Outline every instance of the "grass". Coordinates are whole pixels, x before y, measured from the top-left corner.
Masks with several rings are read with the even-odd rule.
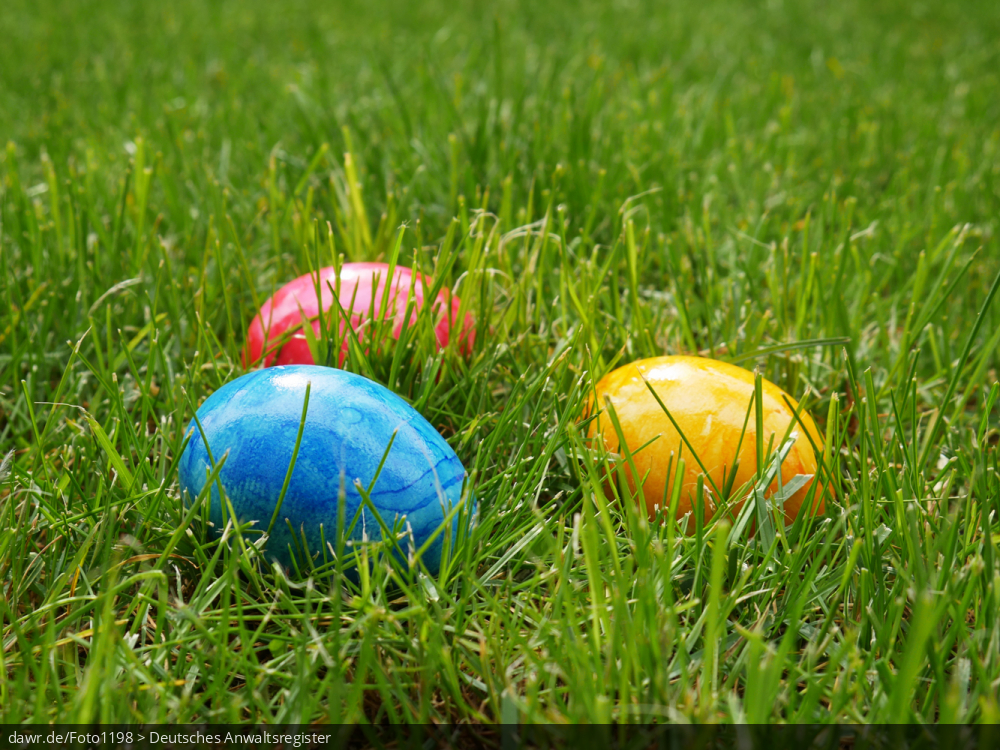
[[[1000,267],[1000,6],[994,3],[730,2],[499,3],[490,11],[470,3],[173,2],[168,4],[7,0],[0,24],[0,218],[0,650],[0,718],[5,721],[534,722],[992,722],[1000,720],[1000,460],[997,446],[1000,303],[991,297]],[[383,332],[369,352],[354,344],[344,366],[390,385],[438,427],[468,466],[481,517],[435,578],[372,544],[373,573],[355,583],[340,576],[342,562],[295,577],[267,568],[232,527],[227,545],[208,537],[203,501],[185,510],[175,476],[184,428],[206,395],[243,372],[239,351],[255,307],[283,282],[322,263],[396,257],[459,292],[479,324],[473,353],[435,352],[426,315],[397,349]],[[600,477],[610,458],[588,446],[580,421],[591,385],[616,364],[663,353],[699,353],[757,368],[809,408],[826,440],[822,471],[830,491],[824,516],[783,528],[759,509],[760,535],[730,521],[648,522],[628,497],[606,501]]]

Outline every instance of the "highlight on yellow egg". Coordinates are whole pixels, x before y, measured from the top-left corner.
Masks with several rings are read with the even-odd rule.
[[[601,440],[608,451],[623,457],[616,463],[634,497],[639,494],[634,473],[642,480],[641,495],[650,518],[668,506],[679,457],[685,460],[676,512],[678,518],[694,510],[699,475],[704,473],[704,519],[709,520],[717,510],[714,488],[737,490],[755,479],[757,471],[757,427],[754,374],[738,366],[706,358],[689,356],[665,356],[640,360],[614,370],[598,382],[585,415],[595,414],[595,397],[599,412],[588,424],[588,438]],[[812,495],[812,486],[817,480],[817,458],[812,446],[822,447],[822,440],[809,414],[798,408],[798,403],[773,383],[762,380],[763,446],[772,445],[772,456],[788,433],[796,437],[781,466],[781,482],[786,485],[798,474],[813,477],[783,502],[786,523],[793,521],[811,493],[813,513],[823,513],[822,485]],[[633,464],[628,466],[605,400],[610,400]],[[747,498],[737,496],[728,507],[735,519]],[[765,493],[770,497],[778,488],[777,477]],[[666,414],[657,397],[671,414]]]

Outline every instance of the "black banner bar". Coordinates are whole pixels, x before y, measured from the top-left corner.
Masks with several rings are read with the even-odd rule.
[[[994,726],[908,725],[590,725],[310,725],[306,726],[224,725],[4,725],[0,725],[0,747],[21,750],[314,750],[359,750],[366,748],[393,750],[452,748],[456,750],[540,748],[619,748],[623,750],[786,750],[958,750],[1000,747],[1000,728]]]

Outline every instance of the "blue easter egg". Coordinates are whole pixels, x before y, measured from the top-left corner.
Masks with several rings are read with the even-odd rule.
[[[386,527],[407,532],[398,543],[403,552],[418,551],[460,501],[466,471],[456,454],[435,428],[406,402],[380,384],[343,370],[309,365],[270,367],[243,375],[212,394],[198,410],[197,417],[211,451],[211,460],[201,433],[193,420],[188,427],[190,438],[179,465],[179,479],[188,503],[201,494],[214,461],[229,453],[219,477],[239,521],[256,521],[253,530],[266,531],[278,502],[293,453],[300,424],[307,383],[311,383],[308,411],[300,447],[286,494],[265,549],[268,556],[293,572],[291,549],[301,569],[303,535],[315,565],[324,563],[323,539],[336,546],[341,475],[346,494],[344,530],[349,527],[363,501],[354,481],[366,489],[378,478],[368,494]],[[348,537],[354,540],[381,540],[381,526],[367,506]],[[444,537],[443,529],[421,558],[432,573],[439,569]],[[217,484],[211,488],[210,517],[217,534],[223,527],[223,513]],[[474,505],[470,498],[470,513],[457,512],[452,523],[452,545],[458,533],[460,517],[473,518]],[[286,518],[296,532],[294,543]]]

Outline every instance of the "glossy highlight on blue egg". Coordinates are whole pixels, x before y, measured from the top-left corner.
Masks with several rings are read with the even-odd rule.
[[[390,530],[404,517],[403,530],[411,530],[414,552],[442,525],[449,512],[460,502],[466,472],[459,458],[433,426],[399,396],[372,380],[338,369],[307,365],[268,367],[239,377],[212,394],[196,412],[215,462],[229,451],[219,478],[240,522],[255,520],[254,530],[267,531],[294,452],[307,386],[311,382],[309,405],[300,448],[278,518],[266,546],[266,554],[292,572],[292,548],[301,568],[303,533],[315,565],[323,563],[322,538],[336,546],[339,489],[344,475],[346,525],[350,525],[363,501],[354,480],[369,488],[395,431],[396,436],[369,497]],[[184,434],[191,436],[179,464],[180,483],[187,503],[200,496],[213,463],[194,419]],[[349,538],[381,540],[381,527],[369,508],[365,507]],[[421,558],[432,574],[439,569],[444,537],[443,530]],[[224,527],[221,502],[217,485],[211,488],[210,519],[217,533]],[[468,512],[456,512],[452,524],[452,545],[457,537],[461,518],[474,518],[474,503],[470,496]],[[409,535],[399,542],[403,552],[410,553]],[[298,536],[295,547],[286,518]]]

